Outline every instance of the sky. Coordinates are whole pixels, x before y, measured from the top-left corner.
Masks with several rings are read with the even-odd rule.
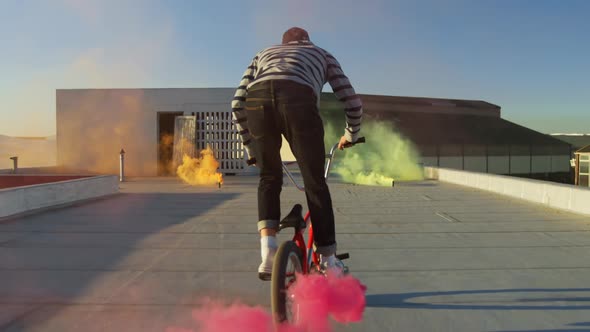
[[[250,61],[260,49],[279,43],[283,32],[294,25],[307,29],[313,42],[331,52],[338,60],[358,93],[482,100],[501,106],[503,118],[544,133],[590,133],[590,41],[590,1],[560,0],[413,1],[377,0],[253,0],[245,1],[59,0],[2,0],[0,7],[0,135],[21,136],[47,136],[55,134],[55,90],[71,88],[159,88],[182,87],[236,87]],[[327,83],[323,91],[332,91]]]

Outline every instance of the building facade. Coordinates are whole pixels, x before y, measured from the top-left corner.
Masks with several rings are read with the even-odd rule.
[[[590,187],[590,144],[580,149],[575,152],[575,184],[581,186],[586,187]]]
[[[501,118],[501,107],[484,101],[426,98],[362,95],[366,115],[364,119],[391,123],[392,128],[410,139],[418,147],[423,165],[479,172],[509,175],[572,183],[573,173],[570,165],[571,153],[571,144],[511,122]],[[326,109],[338,108],[338,103],[333,96],[326,95]],[[324,111],[324,116],[338,113]],[[337,117],[331,121],[340,121]]]
[[[119,150],[125,149],[126,173],[131,176],[151,176],[171,174],[176,166],[180,128],[194,128],[195,134],[187,136],[200,148],[210,145],[214,148],[224,173],[240,173],[248,170],[245,153],[237,133],[231,124],[230,104],[234,92],[233,88],[173,88],[169,89],[89,89],[57,90],[57,165],[98,173],[117,173],[119,166]],[[492,173],[543,178],[551,174],[565,174],[571,172],[570,159],[570,144],[502,119],[500,107],[483,101],[367,95],[361,95],[364,107],[364,121],[377,121],[390,123],[393,130],[400,132],[414,143],[420,152],[423,165]],[[322,93],[320,108],[324,120],[336,126],[344,126],[343,105],[330,93]],[[287,144],[283,144],[283,159],[294,159]]]

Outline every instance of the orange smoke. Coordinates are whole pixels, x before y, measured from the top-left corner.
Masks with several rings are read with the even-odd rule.
[[[193,185],[208,185],[223,184],[223,177],[221,173],[217,172],[219,165],[219,163],[214,156],[214,154],[210,147],[208,147],[200,152],[201,157],[197,158],[193,158],[185,154],[183,156],[183,164],[177,167],[177,175],[186,183]]]
[[[168,133],[164,133],[166,134],[162,135],[160,141],[158,145],[158,156],[163,156],[164,158],[158,160],[158,168],[162,171],[164,171],[159,174],[174,174],[175,172],[173,161],[172,156],[173,158],[173,150],[174,136]]]
[[[123,148],[127,152],[125,156],[125,171],[128,176],[144,175],[157,173],[157,151],[152,144],[145,144],[144,139],[157,140],[156,134],[152,127],[148,126],[145,109],[149,107],[145,104],[144,91],[136,89],[77,90],[57,90],[58,109],[56,113],[57,123],[57,164],[84,172],[108,174],[119,174],[119,151]]]

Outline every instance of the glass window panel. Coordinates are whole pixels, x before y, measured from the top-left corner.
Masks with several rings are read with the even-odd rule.
[[[589,166],[590,162],[586,161],[584,162],[580,162],[580,173],[589,173]]]
[[[590,155],[580,155],[580,160],[590,160]]]
[[[587,175],[580,175],[579,180],[579,185],[581,186],[588,187],[589,185],[589,176]]]

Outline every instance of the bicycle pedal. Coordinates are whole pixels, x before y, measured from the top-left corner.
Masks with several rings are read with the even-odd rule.
[[[342,253],[344,254],[340,254],[336,255],[336,258],[339,258],[337,259],[342,260],[350,258],[350,257],[349,253]]]
[[[343,266],[342,271],[342,276],[348,275],[350,272],[349,267],[347,266]],[[315,272],[321,274],[325,276],[327,275],[327,270],[326,270],[323,269],[317,272]]]
[[[263,281],[270,281],[272,278],[272,274],[267,272],[259,272],[258,275],[259,279]]]

